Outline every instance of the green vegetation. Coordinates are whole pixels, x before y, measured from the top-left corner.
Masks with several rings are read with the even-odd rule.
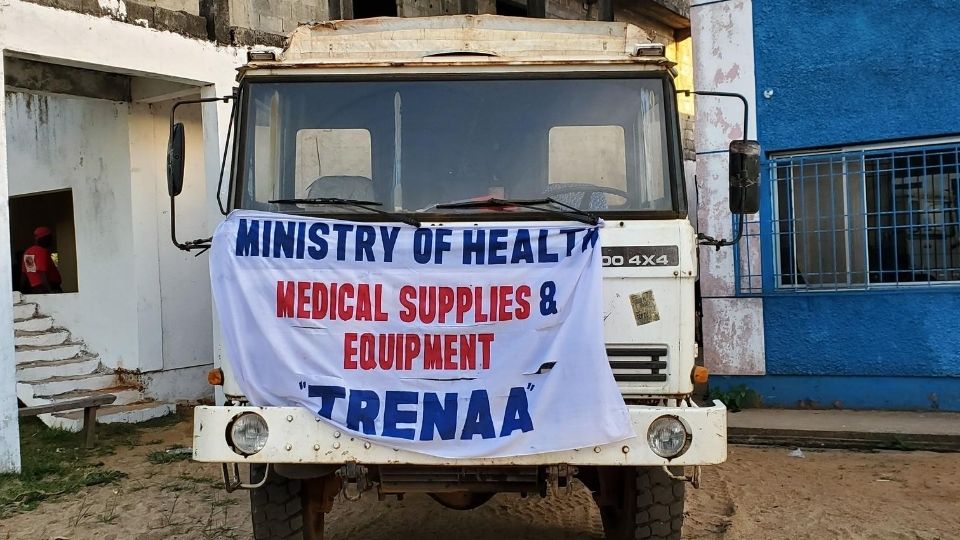
[[[709,400],[719,400],[732,412],[736,412],[743,409],[759,407],[762,401],[759,393],[742,384],[737,386],[725,389],[713,388],[708,389],[707,396]]]
[[[113,483],[126,476],[124,472],[108,469],[96,458],[112,454],[117,447],[132,447],[138,445],[143,432],[152,428],[163,427],[175,424],[182,419],[175,414],[140,424],[111,424],[99,425],[97,429],[98,442],[95,448],[88,450],[83,448],[82,434],[48,428],[36,418],[22,419],[20,425],[21,453],[22,469],[21,474],[0,474],[0,518],[14,512],[30,510],[46,499],[79,491],[82,487]]]
[[[147,456],[148,461],[154,464],[163,464],[190,459],[192,457],[192,453],[188,451],[181,445],[174,445],[169,447],[165,450],[152,452]]]

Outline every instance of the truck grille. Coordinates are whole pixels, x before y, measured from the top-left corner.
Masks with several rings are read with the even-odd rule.
[[[608,348],[607,353],[615,380],[620,383],[667,382],[667,362],[668,350],[664,347],[645,347],[643,348]]]

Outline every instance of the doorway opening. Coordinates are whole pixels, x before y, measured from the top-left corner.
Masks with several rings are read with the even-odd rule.
[[[62,279],[61,287],[63,292],[78,292],[76,235],[73,208],[72,189],[62,190],[9,197],[10,219],[10,232],[13,282],[12,286],[15,291],[28,292],[22,269],[24,252],[35,243],[34,232],[38,227],[47,227],[53,234],[53,243],[50,249],[53,260]]]

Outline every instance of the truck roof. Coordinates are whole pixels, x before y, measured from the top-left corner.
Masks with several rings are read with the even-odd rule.
[[[290,36],[286,47],[277,59],[251,61],[240,73],[263,70],[273,73],[286,68],[367,66],[503,64],[566,64],[589,63],[614,64],[645,64],[662,68],[675,65],[664,57],[664,46],[655,43],[643,29],[629,23],[542,19],[488,15],[456,15],[435,17],[397,18],[386,17],[355,20],[318,22],[300,25]]]

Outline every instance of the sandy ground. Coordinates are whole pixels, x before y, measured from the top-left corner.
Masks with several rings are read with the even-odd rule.
[[[688,491],[685,539],[907,538],[912,539],[960,539],[960,454],[884,452],[805,451],[805,458],[788,457],[788,448],[731,447],[728,463],[704,470],[704,487]],[[251,538],[247,493],[226,494],[219,486],[218,468],[185,461],[157,465],[147,461],[146,454],[176,444],[189,445],[191,425],[185,422],[151,433],[152,444],[122,450],[104,459],[105,466],[125,471],[129,476],[116,484],[94,487],[41,504],[36,510],[0,520],[0,539],[75,540]],[[586,490],[581,487],[566,495],[543,499],[500,495],[477,510],[462,512],[445,509],[423,495],[378,502],[375,495],[366,495],[359,503],[340,502],[328,517],[327,538],[339,539],[390,540],[401,537],[407,540],[455,537],[459,540],[564,539],[602,539],[599,516]]]

